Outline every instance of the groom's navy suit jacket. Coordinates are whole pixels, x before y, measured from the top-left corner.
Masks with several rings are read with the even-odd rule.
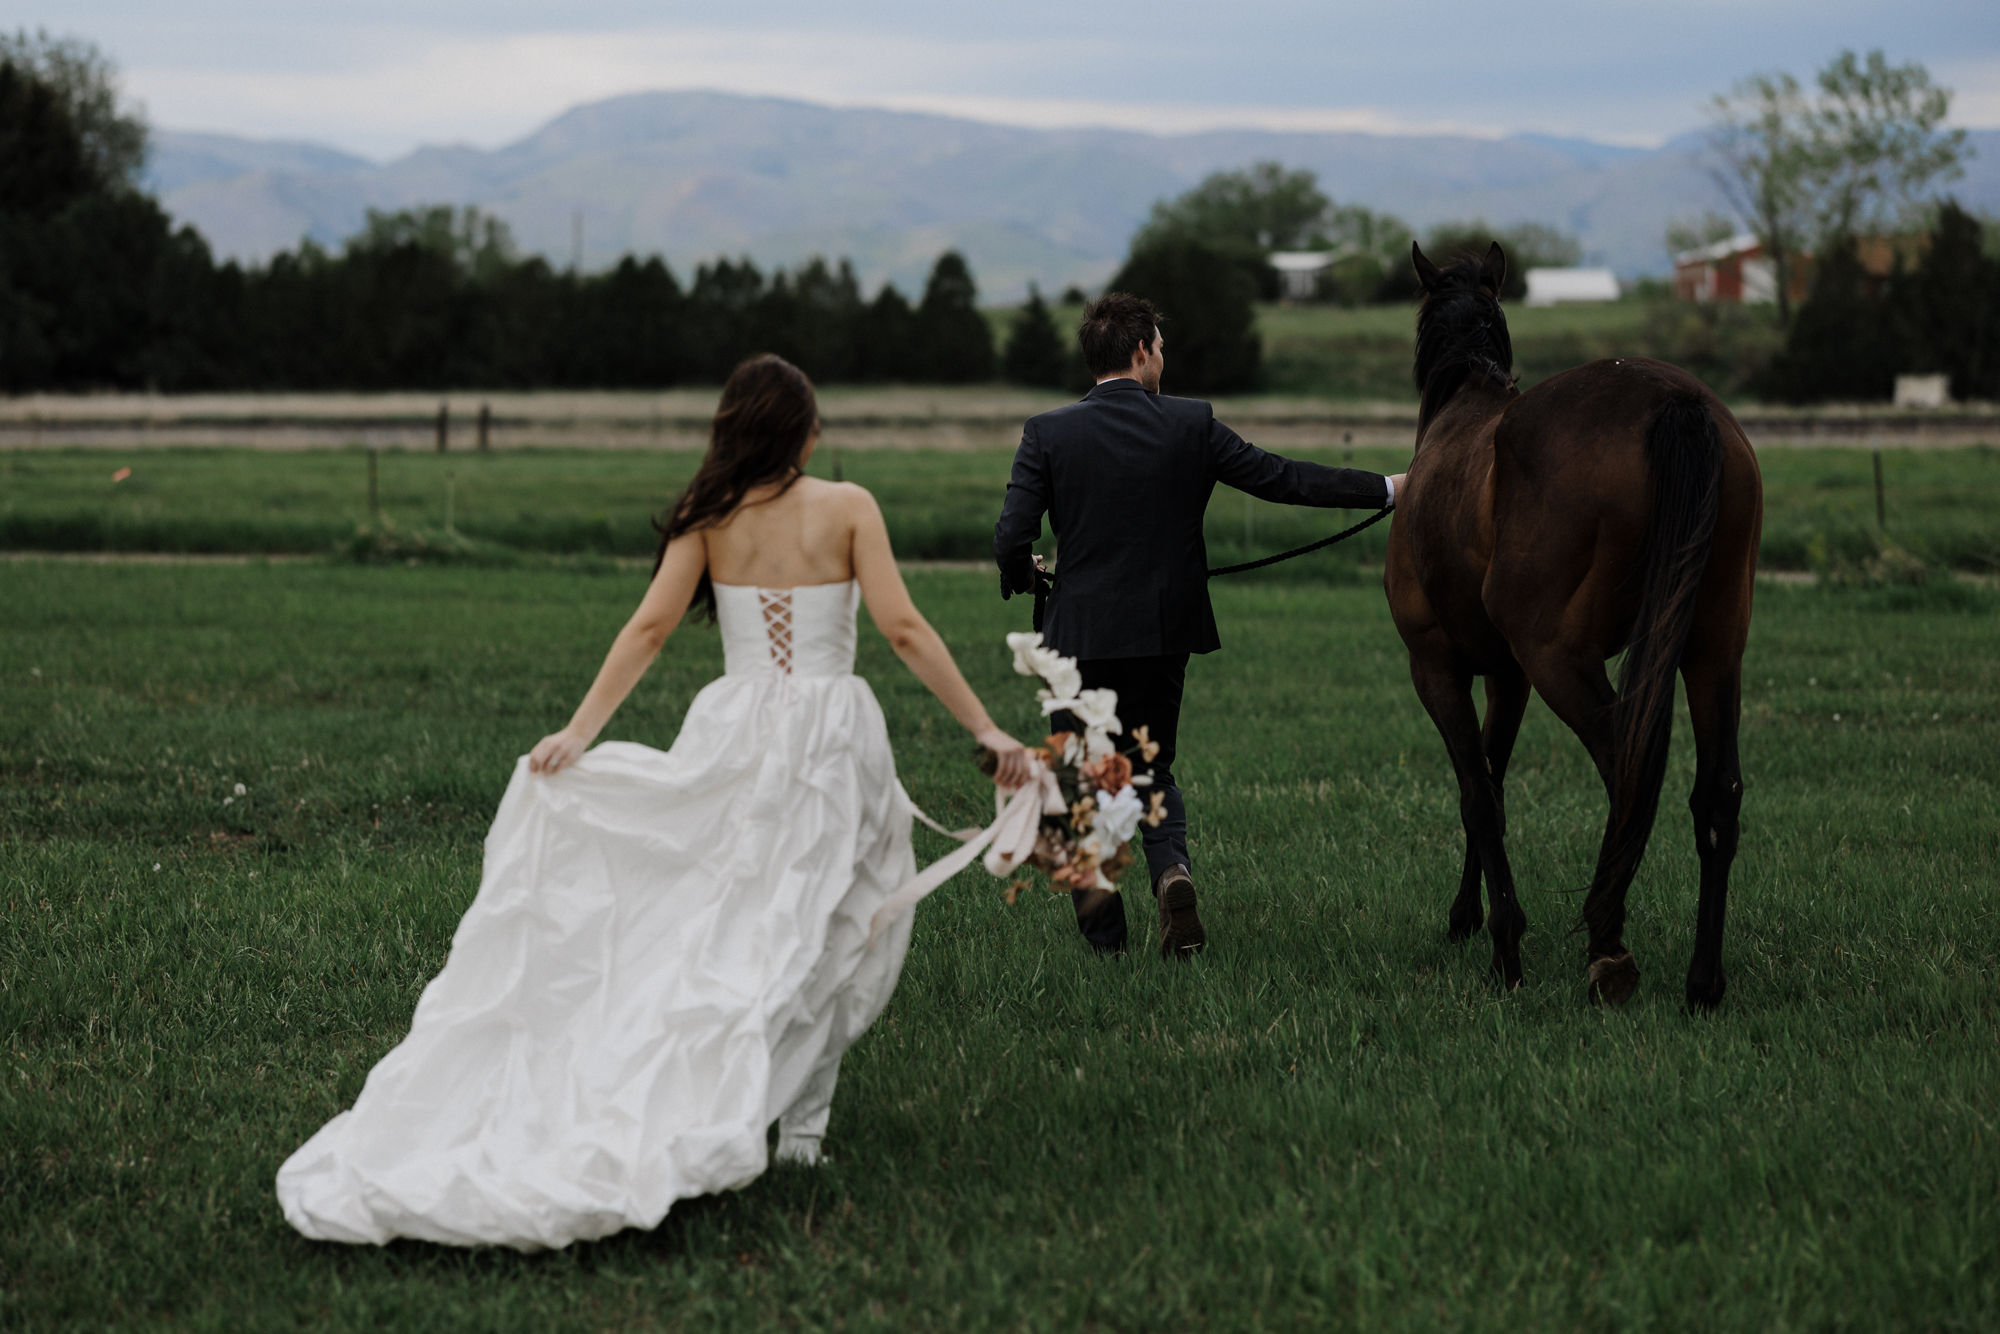
[[[1046,512],[1059,543],[1058,577],[1043,626],[1044,641],[1060,653],[1080,659],[1110,659],[1211,652],[1220,645],[1207,587],[1203,518],[1213,487],[1219,481],[1270,502],[1333,508],[1379,509],[1387,502],[1388,486],[1380,474],[1291,460],[1260,450],[1217,421],[1208,402],[1153,394],[1131,378],[1098,383],[1081,401],[1034,417],[1025,424],[995,538],[995,553],[1006,589],[1022,593],[1032,588],[1032,549]]]

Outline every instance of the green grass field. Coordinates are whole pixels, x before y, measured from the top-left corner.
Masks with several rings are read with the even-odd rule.
[[[1415,323],[1415,306],[1402,304],[1353,308],[1316,304],[1261,304],[1257,309],[1257,329],[1264,342],[1264,388],[1273,392],[1415,403],[1417,393],[1410,376]],[[1557,371],[1598,357],[1652,353],[1647,331],[1656,317],[1655,302],[1630,298],[1616,302],[1533,308],[1511,302],[1505,310],[1524,386]],[[998,348],[1004,346],[1015,315],[1014,307],[993,307],[986,311]],[[1082,306],[1051,306],[1056,328],[1067,337],[1081,321]]]
[[[271,452],[191,449],[103,450],[0,451],[0,550],[320,553],[351,544],[369,524],[364,451]],[[510,553],[642,556],[654,549],[648,515],[668,502],[699,462],[692,453],[624,450],[521,450],[482,456],[393,451],[380,456],[380,501],[394,550],[503,559]],[[862,482],[879,496],[900,555],[918,559],[986,560],[1010,465],[1011,451],[923,452],[838,449],[831,441],[815,455],[812,471]],[[1834,570],[1865,565],[1884,547],[1875,523],[1872,459],[1862,450],[1782,448],[1763,453],[1766,517],[1762,564],[1774,570]],[[1896,545],[1931,566],[1975,572],[2000,572],[2000,449],[1892,450],[1884,456],[1889,532]],[[1342,527],[1342,517],[1262,503],[1220,487],[1208,513],[1210,556],[1225,564],[1302,544]],[[1387,529],[1377,528],[1339,549],[1256,576],[1265,579],[1353,582],[1381,563]],[[1288,449],[1299,457],[1393,472],[1408,466],[1407,450]],[[470,548],[443,536],[448,501],[454,531],[475,543]],[[133,470],[123,483],[110,480],[122,466]]]
[[[1218,584],[1225,651],[1194,666],[1182,761],[1211,950],[1185,967],[1152,958],[1144,913],[1130,958],[1091,958],[1053,897],[1003,906],[998,883],[970,874],[925,904],[897,998],[847,1060],[823,1169],[778,1169],[740,1193],[678,1207],[661,1228],[535,1258],[401,1244],[381,1251],[307,1244],[285,1226],[270,1192],[276,1164],[356,1092],[369,1065],[398,1040],[477,883],[481,838],[515,756],[565,717],[640,586],[633,570],[288,564],[182,567],[21,562],[5,567],[0,714],[0,1328],[551,1330],[710,1329],[1985,1329],[2000,1306],[2000,914],[2000,684],[1991,593],[1969,586],[1762,588],[1747,668],[1744,832],[1726,950],[1732,988],[1719,1014],[1695,1020],[1678,1004],[1694,914],[1684,724],[1628,934],[1646,981],[1621,1012],[1587,1006],[1571,918],[1594,851],[1603,802],[1579,746],[1536,706],[1510,773],[1510,840],[1531,920],[1525,989],[1503,997],[1486,981],[1486,945],[1442,941],[1461,850],[1448,767],[1412,695],[1378,589]],[[860,668],[882,696],[906,785],[934,814],[970,822],[982,806],[965,739],[866,630]],[[1034,707],[998,640],[1026,618],[979,574],[925,570],[911,585],[1001,719],[1027,732]],[[607,733],[665,746],[693,689],[720,666],[713,633],[684,631]]]

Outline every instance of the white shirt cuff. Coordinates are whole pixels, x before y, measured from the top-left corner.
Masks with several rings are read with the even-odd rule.
[[[1383,508],[1393,508],[1395,504],[1395,483],[1393,477],[1384,476],[1387,493]]]

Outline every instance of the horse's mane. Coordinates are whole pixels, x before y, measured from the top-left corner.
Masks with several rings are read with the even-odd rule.
[[[1497,298],[1483,285],[1484,270],[1479,258],[1464,256],[1443,267],[1427,291],[1418,314],[1415,378],[1421,394],[1419,435],[1470,377],[1485,378],[1510,391],[1513,387],[1511,338]]]

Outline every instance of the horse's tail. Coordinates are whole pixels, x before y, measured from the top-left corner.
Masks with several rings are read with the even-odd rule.
[[[1716,422],[1704,398],[1682,392],[1668,399],[1656,412],[1643,439],[1653,499],[1637,578],[1638,608],[1621,671],[1614,713],[1615,764],[1611,786],[1612,821],[1600,861],[1597,884],[1628,883],[1642,858],[1654,822],[1670,746],[1677,674],[1692,623],[1696,597],[1708,559],[1718,512],[1722,445]]]

